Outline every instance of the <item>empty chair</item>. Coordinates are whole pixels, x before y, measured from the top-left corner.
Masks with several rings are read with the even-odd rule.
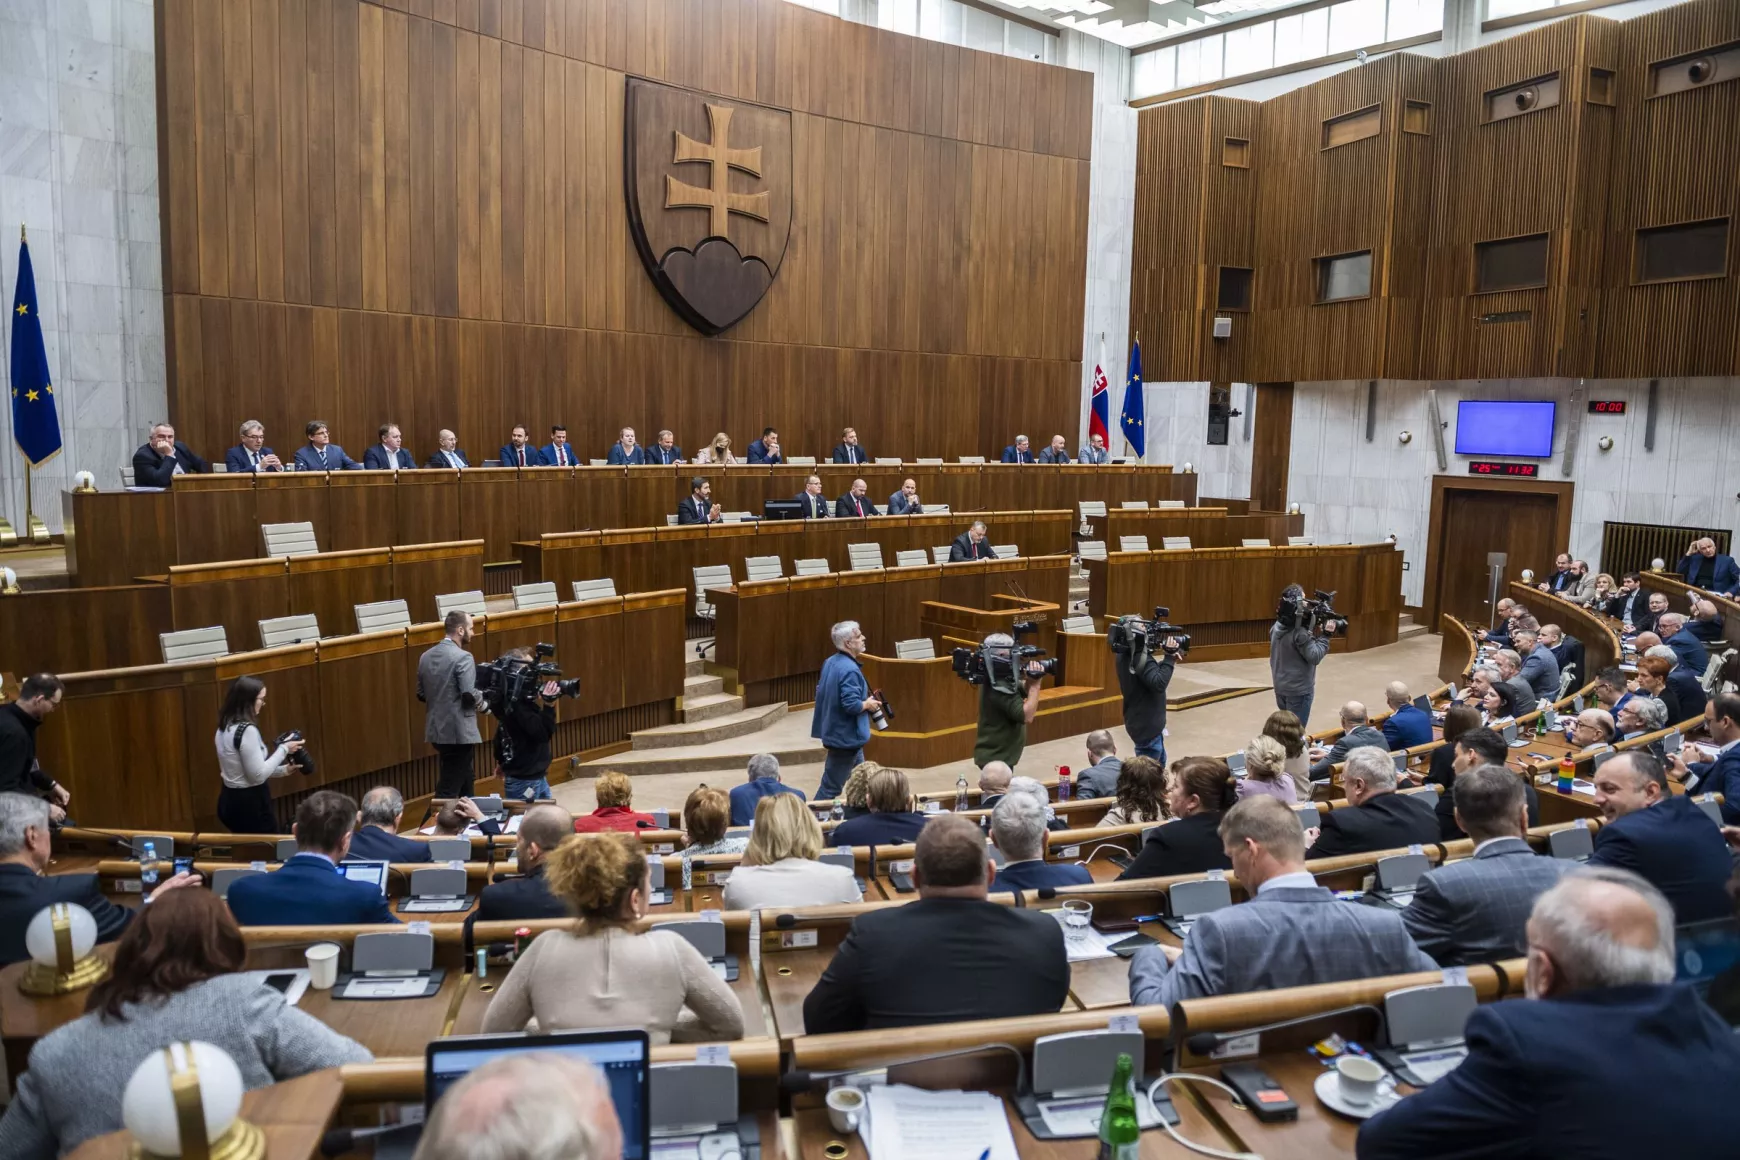
[[[286,861],[295,856],[298,850],[298,843],[296,837],[279,838],[275,843],[274,860],[281,863]]]
[[[1313,546],[1315,543],[1314,537],[1304,536],[1288,536],[1288,546]]]
[[[1570,828],[1552,832],[1549,836],[1549,848],[1553,857],[1573,861],[1585,861],[1593,851],[1592,832],[1585,826],[1575,826]]]
[[[1095,631],[1093,617],[1089,615],[1077,615],[1064,618],[1061,623],[1061,630],[1067,633],[1075,633],[1086,632],[1091,633]]]
[[[262,524],[261,528],[264,544],[264,555],[270,557],[319,553],[319,549],[312,522],[305,521],[293,523]]]
[[[877,465],[901,465],[903,461],[899,458],[895,457],[876,457],[873,462]]]
[[[482,461],[482,466],[488,468],[496,468],[501,466],[501,461],[497,458],[487,458]]]
[[[1556,699],[1561,700],[1570,695],[1571,688],[1576,684],[1576,665],[1573,661],[1561,668],[1558,694]]]
[[[817,462],[817,458],[813,456],[790,456],[785,459],[786,465],[797,466],[814,466]]]
[[[1020,555],[1019,549],[1017,545],[1009,544],[1007,545],[993,545],[993,553],[996,558],[1002,559],[1015,558]]]
[[[588,466],[608,466],[608,459],[593,458],[588,460]]]
[[[222,625],[159,634],[164,663],[173,664],[218,658],[228,654],[227,637]]]
[[[1120,552],[1145,552],[1150,550],[1148,539],[1147,535],[1126,535],[1120,537]]]
[[[1091,518],[1099,518],[1107,515],[1107,507],[1104,501],[1079,501],[1078,506],[1080,517],[1084,523]]]
[[[714,608],[706,598],[708,588],[727,588],[734,584],[729,565],[713,565],[693,568],[693,576],[696,599],[695,614],[698,619],[709,620],[714,619]]]
[[[262,648],[268,649],[290,644],[319,640],[320,633],[315,614],[301,614],[285,617],[265,619],[258,622]]]
[[[961,464],[976,464],[981,465],[986,462],[985,456],[960,456],[956,461]]]
[[[572,582],[573,601],[587,601],[617,597],[613,578],[606,577]]]
[[[468,837],[458,836],[454,837],[432,837],[428,842],[432,861],[438,863],[454,861],[469,861],[471,853],[471,842]]]
[[[1144,500],[1138,500],[1130,501],[1121,501],[1120,508],[1126,510],[1147,510],[1150,506],[1148,501]]]
[[[221,899],[226,899],[230,886],[238,879],[252,875],[266,873],[266,871],[249,866],[231,866],[216,869],[211,879],[211,890]]]
[[[122,466],[120,470],[121,481],[124,488],[131,488],[135,486],[135,476],[132,466]]]
[[[1245,538],[1241,540],[1241,546],[1246,548],[1261,547],[1265,548],[1272,546],[1270,541],[1265,538]]]
[[[760,581],[778,579],[783,576],[783,565],[780,557],[776,555],[747,557],[746,562],[746,579],[750,581]]]
[[[407,602],[401,599],[354,605],[358,633],[367,633],[408,628],[411,622]]]
[[[949,505],[945,504],[926,504],[924,514],[931,515],[942,515],[951,514],[951,509]]]
[[[213,462],[208,465],[212,473],[227,473],[228,469],[227,464],[223,462]]]
[[[896,551],[896,567],[922,566],[929,563],[929,557],[923,549]]]
[[[800,558],[794,561],[795,575],[799,577],[828,574],[831,570],[831,566],[826,559],[818,558]]]
[[[928,638],[916,638],[911,640],[897,641],[895,647],[897,659],[935,659],[934,642]]]
[[[1162,550],[1188,550],[1192,547],[1190,538],[1185,536],[1163,536],[1162,541]]]
[[[951,545],[934,546],[931,550],[932,559],[934,563],[941,564],[949,562],[951,550]]]
[[[535,583],[515,585],[512,590],[514,609],[519,610],[550,607],[555,606],[559,601],[554,581],[544,581]]]
[[[436,596],[438,620],[444,620],[449,613],[456,610],[468,612],[474,617],[486,614],[486,600],[483,592],[479,590],[469,591]]]
[[[940,465],[944,463],[944,459],[939,457],[935,458],[923,457],[918,457],[913,461],[919,465]]]
[[[667,526],[676,526],[679,518],[674,514],[670,514],[665,516],[665,522]]]
[[[721,512],[721,521],[735,523],[740,522],[750,517],[751,513],[743,511],[734,511],[730,512]]]
[[[1078,555],[1081,560],[1102,560],[1106,558],[1107,550],[1105,542],[1098,540],[1081,541],[1078,547]]]
[[[876,543],[849,543],[848,547],[850,566],[850,570],[868,570],[884,568],[881,545]]]
[[[1186,505],[1184,500],[1159,500],[1156,504],[1157,509],[1183,509]]]

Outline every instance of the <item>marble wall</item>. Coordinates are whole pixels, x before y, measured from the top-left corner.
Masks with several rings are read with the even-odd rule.
[[[119,486],[118,468],[129,461],[148,424],[166,413],[152,6],[149,0],[0,0],[0,281],[8,304],[14,291],[18,253],[13,223],[27,226],[50,368],[56,389],[64,450],[35,473],[35,508],[52,530],[59,531],[59,493],[76,470],[92,470],[104,487]],[[22,529],[24,462],[12,441],[9,406],[0,417],[0,510]]]

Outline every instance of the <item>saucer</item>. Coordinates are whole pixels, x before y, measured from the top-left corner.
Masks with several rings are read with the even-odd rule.
[[[1323,1072],[1314,1083],[1314,1091],[1320,1101],[1333,1110],[1350,1118],[1364,1120],[1394,1105],[1401,1098],[1396,1093],[1393,1077],[1385,1076],[1372,1100],[1362,1105],[1347,1102],[1340,1093],[1339,1074],[1332,1068]]]

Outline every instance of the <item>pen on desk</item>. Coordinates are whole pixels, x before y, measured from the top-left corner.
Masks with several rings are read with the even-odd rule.
[[[991,1153],[991,1147],[986,1147],[981,1153],[977,1160],[989,1160]]]

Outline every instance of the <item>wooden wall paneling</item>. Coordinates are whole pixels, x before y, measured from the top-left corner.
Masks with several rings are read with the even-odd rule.
[[[390,598],[405,600],[413,623],[427,622],[436,618],[438,595],[482,589],[483,583],[484,541],[472,541],[415,544],[393,547]]]
[[[685,663],[676,650],[667,648],[647,648],[638,653],[634,664],[622,666],[625,706],[632,707],[680,697],[684,689]],[[682,636],[687,594],[680,589],[661,592],[640,592],[624,597],[623,641],[668,641]]]
[[[389,600],[394,596],[391,550],[387,548],[370,548],[288,558],[287,615],[315,613],[322,636],[346,635],[355,631],[354,605]]]
[[[465,539],[484,539],[486,561],[495,562],[514,558],[512,543],[517,534],[519,522],[518,470],[513,468],[485,468],[461,472],[460,485],[461,504],[460,533]],[[492,459],[499,448],[491,448],[488,453]]]
[[[99,826],[173,826],[192,816],[198,806],[215,807],[215,803],[195,803],[190,792],[190,764],[197,759],[184,720],[184,699],[189,689],[212,680],[209,664],[200,670],[165,667],[69,674],[61,711],[46,719],[37,737],[39,759],[71,793],[81,824]],[[208,715],[203,752],[210,755],[216,718]]]
[[[138,576],[164,575],[176,561],[177,527],[171,493],[102,492],[85,495],[61,492],[63,539],[68,570],[75,584],[83,587],[129,583]]]
[[[316,767],[317,785],[327,766],[330,743],[322,718],[316,642],[306,642],[270,650],[246,651],[218,660],[210,668],[210,680],[188,685],[184,693],[187,715],[188,783],[195,814],[215,818],[221,778],[215,751],[216,724],[231,684],[240,676],[252,676],[267,684],[268,706],[259,723],[263,741],[271,751],[278,736],[292,730],[300,731]],[[270,779],[274,797],[311,788],[309,780],[294,768],[284,776]]]
[[[197,537],[189,537],[185,559],[176,558],[175,563],[194,563],[246,559],[261,555],[263,549],[255,500],[253,473],[227,473],[201,476],[186,476],[169,490],[168,496],[174,507],[175,526],[200,530]]]
[[[255,476],[254,499],[257,517],[261,524],[276,523],[311,522],[314,528],[317,544],[322,551],[333,550],[332,506],[329,497],[329,474],[281,473],[260,473]],[[263,538],[247,556],[257,556],[264,551]],[[280,446],[280,454],[290,454]]]
[[[619,599],[563,604],[557,609],[554,663],[563,669],[564,679],[579,678],[582,688],[579,701],[561,701],[558,707],[559,719],[614,710],[624,706],[623,673],[639,661],[629,656],[623,633],[622,603]],[[645,649],[645,642],[635,642],[636,654]]]
[[[385,471],[342,471],[330,473],[328,479],[330,518],[330,546],[322,545],[323,551],[342,551],[378,547],[398,526],[396,473]],[[361,452],[352,451],[353,456],[360,458]]]
[[[1250,313],[1223,311],[1218,307],[1219,271],[1221,267],[1255,268],[1255,224],[1254,209],[1258,176],[1252,168],[1226,165],[1229,137],[1250,142],[1257,132],[1258,103],[1219,96],[1206,98],[1202,167],[1203,171],[1199,261],[1196,288],[1197,304],[1191,321],[1199,354],[1191,380],[1219,382],[1246,381],[1245,354],[1253,323]],[[1232,336],[1226,339],[1213,338],[1213,320],[1220,315],[1232,319]]]
[[[174,567],[169,572],[171,622],[174,630],[223,626],[231,649],[250,649],[260,640],[258,621],[290,614],[285,563],[282,558]],[[160,659],[160,650],[153,659]]]
[[[444,541],[457,536],[461,525],[460,472],[443,469],[402,472],[395,482],[395,522],[393,544],[426,544]]]
[[[1206,144],[1210,98],[1200,98],[1141,110],[1138,117],[1136,205],[1132,241],[1131,336],[1143,341],[1144,373],[1150,378],[1168,382],[1198,380],[1202,276],[1202,232],[1206,167],[1211,163]]]
[[[165,583],[29,591],[0,601],[0,671],[18,678],[42,671],[62,673],[120,668],[161,659],[158,634],[172,629],[170,592]]]
[[[1289,382],[1257,384],[1250,489],[1251,506],[1260,510],[1279,512],[1286,510],[1292,429],[1293,384]]]
[[[407,649],[404,631],[388,631],[322,641],[318,656],[321,725],[324,733],[324,758],[315,775],[323,785],[406,761],[422,751],[409,743],[409,721],[411,714],[402,681]]]

